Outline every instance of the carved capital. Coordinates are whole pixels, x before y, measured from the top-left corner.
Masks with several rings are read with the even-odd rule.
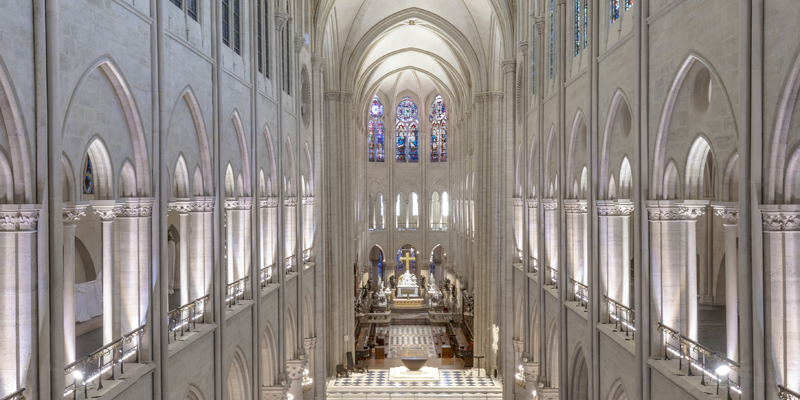
[[[531,198],[533,199],[528,199],[527,202],[529,208],[536,208],[538,205],[538,199],[536,198]]]
[[[518,44],[518,51],[524,56],[528,56],[529,50],[529,46],[527,41],[523,41]]]
[[[515,353],[520,354],[522,353],[524,346],[524,342],[520,340],[512,340],[512,342],[514,349]]]
[[[266,387],[262,386],[261,391],[261,400],[284,400],[289,389],[289,385],[285,386],[280,386]]]
[[[38,226],[39,210],[32,210],[0,210],[0,231],[36,232]]]
[[[100,217],[101,221],[106,222],[112,221],[117,215],[118,211],[118,207],[113,206],[107,207],[100,207],[94,206],[93,209],[96,214]]]
[[[676,204],[675,203],[662,205],[658,204],[648,206],[647,210],[649,221],[663,221],[686,220],[694,220],[705,214],[705,209],[703,206]]]
[[[304,341],[304,347],[307,351],[315,349],[317,341],[316,337],[313,337],[309,338],[305,338]]]
[[[169,209],[172,211],[176,211],[182,214],[186,214],[192,211],[196,204],[188,201],[178,201],[169,205]]]
[[[564,207],[565,213],[585,213],[588,211],[588,207],[585,201],[565,201]]]
[[[302,200],[302,204],[305,205],[313,205],[314,203],[314,197],[304,197]]]
[[[275,24],[275,26],[278,31],[283,31],[286,26],[287,23],[290,19],[289,14],[285,12],[281,12],[276,10],[274,14]]]
[[[534,24],[537,31],[538,35],[542,35],[544,34],[545,24],[545,19],[542,15],[538,17],[534,17]]]
[[[215,203],[215,199],[212,197],[200,197],[196,198],[191,211],[196,212],[213,212]]]
[[[260,200],[260,203],[261,207],[272,208],[273,208],[277,207],[278,203],[278,198],[274,197],[267,197],[267,198]]]
[[[236,199],[226,200],[224,206],[226,210],[250,210],[252,203],[252,198],[243,198]]]
[[[539,367],[538,363],[534,362],[522,363],[524,371],[525,376],[525,380],[529,382],[536,382],[538,379],[539,371]]]
[[[611,217],[612,216],[629,216],[633,213],[634,209],[633,203],[624,203],[612,201],[598,201],[597,207],[598,215],[601,216]]]
[[[296,197],[289,197],[284,200],[284,205],[288,207],[292,207],[297,205],[298,202]]]
[[[62,208],[62,219],[64,226],[75,226],[78,220],[86,215],[85,210],[88,205],[83,204],[79,205],[69,206]]]
[[[504,97],[504,93],[500,92],[494,92],[490,94],[493,101],[502,101]]]
[[[777,232],[800,231],[800,211],[782,211],[762,210],[762,224],[764,232]]]
[[[730,207],[718,207],[720,208],[715,207],[715,211],[714,215],[721,217],[723,220],[725,225],[738,225],[739,213],[738,209]]]
[[[299,53],[302,49],[306,42],[305,37],[301,35],[297,35],[294,40],[295,50],[296,53]]]
[[[116,217],[121,218],[142,218],[151,217],[153,200],[151,199],[142,199],[140,200],[134,200],[128,201],[118,206],[117,210]]]
[[[513,205],[516,206],[521,206],[524,204],[524,200],[521,198],[513,198],[512,201]]]
[[[506,60],[501,62],[501,70],[503,74],[506,74],[515,72],[516,68],[516,60]]]
[[[312,57],[312,71],[321,73],[325,71],[326,66],[326,62],[324,58],[316,56]]]
[[[545,211],[556,211],[560,208],[559,207],[557,200],[553,199],[544,199],[542,202],[542,206]]]
[[[305,360],[288,360],[286,366],[287,376],[292,380],[298,380],[302,379],[303,374],[307,361]]]

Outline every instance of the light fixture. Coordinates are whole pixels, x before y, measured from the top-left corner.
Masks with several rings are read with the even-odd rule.
[[[523,388],[525,388],[525,384],[524,369],[522,365],[519,365],[518,369],[519,371],[515,376],[515,380],[517,385]]]
[[[309,377],[309,373],[308,369],[304,369],[302,380],[302,385],[303,393],[305,393],[309,391],[313,388],[312,385],[313,380]]]
[[[723,364],[719,366],[718,366],[715,372],[716,372],[716,374],[720,376],[724,376],[728,374],[730,371],[729,365]]]
[[[76,370],[72,372],[73,377],[77,380],[81,380],[83,377],[83,373],[81,372],[82,371]]]

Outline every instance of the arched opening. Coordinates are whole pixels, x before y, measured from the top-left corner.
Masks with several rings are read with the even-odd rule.
[[[113,182],[113,169],[110,157],[106,147],[100,139],[95,137],[91,141],[85,157],[83,161],[82,176],[83,185],[82,196],[82,200],[108,200],[114,198],[112,182]]]
[[[397,194],[395,207],[396,227],[397,230],[403,230],[408,229],[408,197],[404,192],[400,192]]]
[[[371,249],[369,255],[370,267],[371,265],[370,274],[370,278],[372,282],[373,287],[378,287],[379,279],[384,281],[386,281],[385,270],[385,258],[384,254],[382,250],[379,245],[374,245]]]
[[[173,196],[177,198],[188,198],[190,194],[189,185],[189,179],[188,168],[183,155],[180,155],[177,161],[174,169],[173,186]]]
[[[440,230],[442,226],[441,222],[442,218],[441,211],[441,206],[440,197],[438,192],[433,192],[431,199],[430,224],[430,228],[434,230]]]
[[[625,390],[621,379],[617,379],[611,387],[607,400],[629,400]]]
[[[273,332],[271,326],[268,322],[267,325],[266,330],[261,342],[262,375],[262,386],[269,387],[277,385],[277,377],[278,361],[276,356],[277,350],[275,344]]]
[[[249,375],[246,360],[241,350],[237,348],[230,366],[226,386],[227,400],[250,400],[249,391]]]
[[[714,158],[711,151],[711,147],[706,139],[701,136],[696,139],[691,148],[688,156],[686,168],[686,190],[685,194],[687,199],[707,199],[714,198],[715,168]]]
[[[633,194],[632,189],[632,172],[630,162],[626,156],[621,163],[619,175],[620,179],[619,186],[618,198],[627,199],[631,199]]]
[[[232,166],[228,164],[225,175],[225,198],[233,198],[235,193],[234,188],[235,184]]]
[[[447,260],[447,255],[444,248],[441,244],[437,244],[432,250],[430,255],[430,259],[431,265],[428,272],[428,280],[432,276],[436,282],[440,282],[443,280],[444,266]]]
[[[588,366],[581,346],[578,346],[575,351],[575,355],[573,359],[573,364],[571,370],[571,382],[570,395],[571,400],[588,400],[589,392],[589,375]]]

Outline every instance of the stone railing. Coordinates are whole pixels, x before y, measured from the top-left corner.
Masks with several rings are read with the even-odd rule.
[[[428,313],[430,322],[445,323],[451,319],[453,315],[454,314],[448,313],[433,312],[429,311]]]
[[[791,390],[782,385],[778,384],[779,394],[779,399],[782,400],[800,400],[800,393]]]
[[[273,264],[260,270],[260,284],[262,289],[266,288],[270,284],[275,283],[273,280],[273,272],[275,265]]]
[[[386,312],[382,313],[369,313],[365,315],[367,323],[390,323],[391,321],[392,315],[391,311],[387,310]]]
[[[26,391],[26,388],[22,388],[6,396],[1,399],[0,400],[25,400],[24,392]]]
[[[197,320],[202,318],[201,324],[205,322],[205,305],[210,299],[210,295],[206,295],[169,312],[168,315],[168,325],[169,333],[173,335],[173,340],[177,340],[178,332],[180,332],[180,336],[184,336],[184,332],[191,332],[192,329],[196,329]]]
[[[558,287],[558,270],[551,267],[547,267],[547,271],[549,276],[549,284],[555,286],[556,290]]]
[[[75,399],[78,391],[83,390],[84,398],[88,398],[88,389],[94,389],[99,390],[103,389],[103,374],[110,372],[110,377],[105,377],[114,381],[116,372],[115,366],[120,365],[120,374],[124,374],[124,362],[135,357],[134,362],[138,362],[140,349],[139,343],[141,338],[147,331],[144,325],[124,335],[119,339],[95,351],[88,356],[69,364],[64,371],[68,384],[64,391],[64,398],[72,394]],[[94,381],[98,381],[95,386]]]
[[[635,337],[635,310],[629,308],[606,296],[604,298],[608,305],[608,312],[609,320],[613,320],[615,324],[615,330],[620,331],[625,333],[626,337],[630,335],[632,341]]]
[[[694,376],[693,368],[701,375],[701,385],[712,385],[716,383],[717,396],[719,392],[720,382],[725,380],[729,399],[731,391],[741,395],[741,388],[739,383],[732,379],[731,372],[738,372],[740,368],[739,364],[711,350],[692,339],[682,335],[677,331],[659,322],[657,322],[657,330],[664,333],[665,359],[670,360],[669,353],[679,360],[679,370],[682,370],[683,360],[687,360],[687,376]],[[707,383],[706,376],[715,382]],[[670,343],[670,338],[678,343]]]
[[[241,300],[244,299],[245,286],[249,279],[249,275],[225,286],[226,288],[226,294],[225,303],[230,307],[236,304],[237,300]]]
[[[580,282],[570,279],[570,283],[572,287],[573,301],[577,302],[586,309],[588,307],[589,297],[588,299],[589,291],[588,286]]]

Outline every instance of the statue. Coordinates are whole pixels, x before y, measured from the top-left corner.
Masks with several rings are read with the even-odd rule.
[[[393,291],[396,287],[395,277],[393,274],[389,279],[389,286]]]
[[[416,276],[410,274],[409,270],[407,268],[405,272],[405,273],[401,276],[398,285],[401,286],[411,286],[418,287]]]
[[[421,276],[420,279],[420,287],[424,288],[422,289],[427,289],[426,283],[426,279],[425,276]]]
[[[431,297],[430,299],[431,307],[432,309],[436,305],[442,300],[443,294],[436,285],[435,278],[431,275],[430,281],[427,287],[427,290]]]

